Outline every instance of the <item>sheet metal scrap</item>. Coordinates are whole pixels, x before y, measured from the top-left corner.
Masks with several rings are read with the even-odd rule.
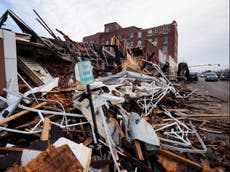
[[[133,98],[137,99],[137,102],[140,108],[145,112],[145,116],[147,116],[151,113],[154,108],[157,108],[158,103],[168,94],[171,93],[180,98],[182,98],[182,97],[175,89],[169,81],[163,78],[159,78],[142,74],[136,72],[128,71],[124,71],[111,76],[99,78],[95,81],[102,82],[104,87],[108,88],[110,94],[112,94],[117,96]]]
[[[190,119],[187,124],[175,118],[169,111],[165,110],[164,109],[164,114],[168,117],[172,119],[172,121],[167,123],[156,129],[156,131],[160,136],[161,146],[170,149],[175,150],[180,152],[199,153],[206,153],[207,149],[206,146],[201,138],[197,132],[194,125],[192,123]],[[197,144],[195,145],[192,144],[192,139],[194,140],[193,136],[197,140],[200,145]],[[201,148],[195,148],[195,146],[199,147]],[[163,133],[161,134],[158,133]]]
[[[146,148],[148,151],[151,150],[155,150],[159,149],[160,145],[160,141],[155,131],[151,125],[137,114],[138,113],[134,113],[128,114],[128,112],[124,112],[122,113],[124,116],[124,121],[126,129],[126,139],[130,141],[138,140],[146,144],[147,145]]]
[[[52,103],[56,103],[59,107],[61,105],[62,110],[53,109],[52,107],[47,109],[39,109],[31,107],[26,106],[21,104],[18,104],[18,107],[25,110],[23,113],[19,113],[9,117],[10,118],[4,118],[0,123],[0,124],[4,124],[10,121],[20,117],[29,112],[34,112],[38,114],[38,116],[40,119],[33,128],[32,128],[28,131],[29,130],[25,131],[16,129],[9,128],[6,126],[0,126],[0,129],[3,130],[10,132],[20,133],[25,134],[32,134],[41,132],[40,128],[39,130],[39,126],[43,121],[44,123],[44,114],[48,114],[59,115],[62,117],[61,121],[55,122],[57,121],[52,121],[50,122],[54,125],[56,125],[62,128],[66,128],[75,126],[80,124],[79,123],[71,124],[70,123],[69,119],[75,117],[82,117],[84,116],[80,114],[66,113],[64,108],[62,104],[60,102],[53,100],[37,99],[35,100],[42,101],[43,101],[43,106],[47,104],[48,102]],[[21,97],[25,99],[28,99],[28,97],[24,97],[8,90],[6,90],[8,94],[13,95],[17,97]],[[8,100],[2,97],[0,97],[2,100],[8,102],[6,103],[10,103]],[[83,124],[85,124],[88,122],[83,122],[79,125]],[[38,108],[40,107],[42,106],[38,106]]]

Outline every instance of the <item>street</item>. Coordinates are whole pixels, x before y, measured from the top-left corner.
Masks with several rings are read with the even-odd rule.
[[[196,89],[197,87],[198,91],[196,91],[200,94],[205,95],[210,95],[218,98],[224,101],[220,106],[221,106],[221,110],[220,113],[228,113],[229,115],[229,96],[230,96],[229,92],[229,88],[230,82],[228,81],[209,82],[206,82],[203,78],[199,78],[199,81],[190,83],[186,86],[192,90]]]

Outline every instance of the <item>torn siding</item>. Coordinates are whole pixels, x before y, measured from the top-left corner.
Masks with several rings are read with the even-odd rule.
[[[6,86],[6,82],[5,69],[5,64],[4,53],[3,38],[2,30],[0,28],[0,67],[1,65],[0,70],[0,95],[4,94],[3,93],[2,89]]]
[[[0,44],[1,48],[4,51],[1,51],[1,64],[5,63],[3,64],[4,67],[0,67],[3,69],[1,69],[4,73],[1,73],[1,89],[2,91],[2,87],[6,86],[7,88],[11,87],[11,90],[17,92],[18,92],[18,87],[17,68],[17,61],[16,44],[15,33],[7,30],[0,29],[1,34],[0,35],[2,38],[2,40]],[[5,80],[4,78],[4,74],[5,72]],[[5,59],[2,59],[3,58]]]

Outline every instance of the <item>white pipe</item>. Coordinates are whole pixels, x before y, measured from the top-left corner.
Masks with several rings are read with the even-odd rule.
[[[39,112],[48,114],[63,115],[75,117],[86,117],[84,115],[78,114],[67,113],[59,112],[44,110],[34,109],[34,108],[23,106],[25,105],[19,105],[18,107],[20,108],[34,112],[38,112],[37,113]]]
[[[111,142],[112,141],[111,134],[106,122],[104,114],[102,107],[101,105],[98,109],[99,111],[99,113],[102,119],[103,123],[106,136],[106,139],[108,143],[109,147],[113,160],[118,172],[119,172],[121,171],[119,167],[119,163],[118,165],[116,157],[114,154],[113,146]]]

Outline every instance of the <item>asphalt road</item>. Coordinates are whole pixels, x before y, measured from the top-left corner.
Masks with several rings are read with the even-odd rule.
[[[210,82],[205,82],[203,78],[199,78],[199,81],[195,82],[193,82],[187,85],[191,90],[198,89],[198,93],[204,95],[209,95],[217,97],[223,100],[224,101],[221,105],[221,112],[224,113],[228,113],[229,115],[229,103],[230,95],[229,93],[230,81],[226,81]]]

